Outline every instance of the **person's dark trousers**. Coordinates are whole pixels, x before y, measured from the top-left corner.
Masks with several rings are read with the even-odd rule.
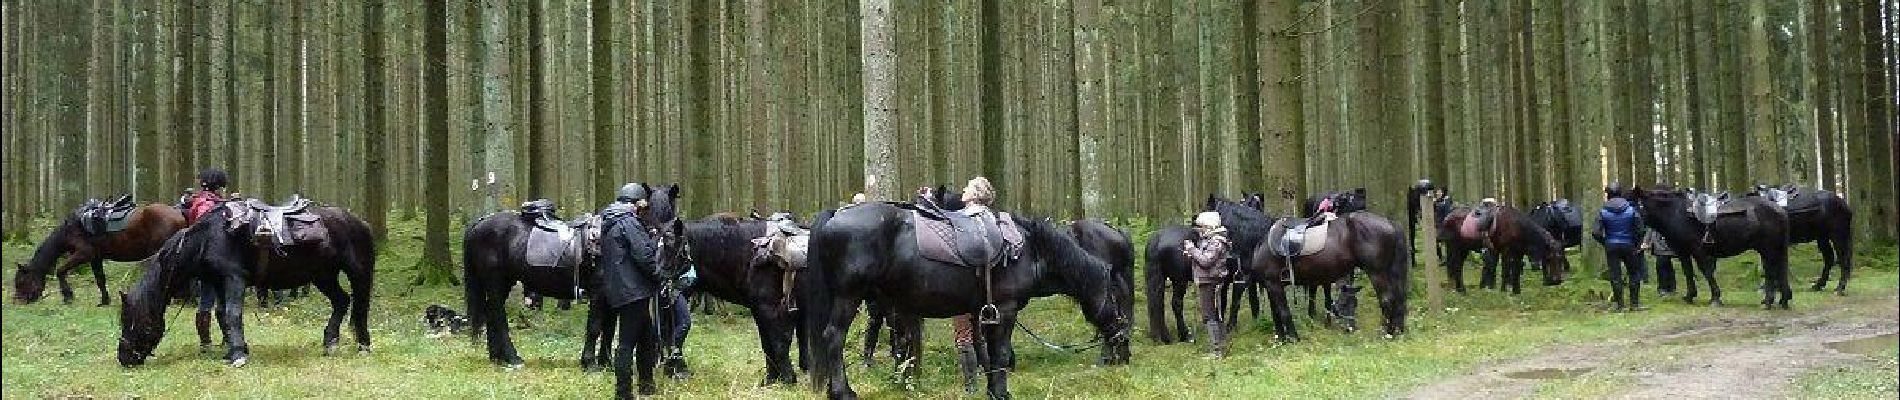
[[[1626,293],[1628,301],[1627,305],[1631,308],[1640,306],[1639,294],[1640,284],[1639,278],[1643,276],[1643,262],[1640,251],[1632,244],[1611,243],[1605,245],[1608,266],[1607,270],[1612,288],[1612,301],[1617,309],[1624,309],[1626,305]]]
[[[1209,340],[1209,348],[1216,357],[1224,356],[1226,345],[1226,326],[1222,321],[1222,310],[1221,303],[1222,297],[1219,290],[1220,284],[1214,283],[1199,283],[1197,287],[1200,308],[1203,321]]]
[[[633,364],[636,357],[638,364],[638,386],[640,395],[653,395],[657,390],[653,378],[653,371],[657,363],[659,342],[657,327],[654,323],[652,305],[654,298],[648,297],[617,307],[613,311],[619,320],[619,340],[615,350],[614,368],[615,372],[615,398],[632,398],[633,383],[631,379]]]
[[[1664,256],[1655,256],[1657,267],[1655,271],[1656,284],[1660,295],[1667,296],[1673,293],[1676,289],[1676,280],[1672,257]]]

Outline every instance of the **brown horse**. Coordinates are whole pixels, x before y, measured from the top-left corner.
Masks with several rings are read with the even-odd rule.
[[[1481,245],[1486,252],[1483,285],[1488,288],[1499,261],[1503,263],[1503,275],[1498,283],[1500,289],[1509,288],[1512,294],[1521,294],[1521,279],[1526,257],[1543,268],[1543,285],[1550,286],[1561,284],[1569,267],[1562,242],[1525,214],[1511,206],[1499,205],[1491,210],[1486,220],[1472,221],[1471,210],[1455,210],[1441,224],[1440,239],[1447,247],[1449,274],[1459,291],[1463,292],[1462,275],[1462,262],[1474,245]]]
[[[1485,251],[1482,233],[1472,216],[1474,209],[1467,207],[1457,207],[1449,210],[1439,223],[1438,236],[1437,240],[1442,248],[1442,256],[1449,280],[1453,283],[1455,290],[1460,293],[1466,293],[1466,286],[1463,278],[1464,264],[1473,251],[1480,253],[1482,266],[1480,288],[1490,288],[1495,286],[1496,257]],[[1464,229],[1467,220],[1474,224],[1470,229]]]
[[[1278,239],[1262,240],[1245,265],[1266,282],[1277,338],[1288,341],[1298,341],[1285,291],[1289,281],[1304,285],[1327,285],[1342,281],[1350,285],[1357,272],[1365,272],[1376,291],[1383,319],[1383,332],[1388,338],[1404,333],[1411,248],[1400,227],[1386,218],[1366,211],[1343,214],[1330,224],[1326,236],[1326,245],[1313,254],[1288,257],[1276,248]],[[1287,218],[1275,224],[1287,226],[1306,223],[1305,218]],[[1353,316],[1350,309],[1340,309],[1340,313],[1350,327]],[[1348,287],[1341,292],[1350,297],[1357,289]]]
[[[70,304],[75,296],[67,278],[71,270],[82,263],[89,263],[101,296],[99,306],[110,305],[110,296],[107,292],[103,265],[104,261],[132,262],[144,259],[156,252],[169,237],[187,226],[186,220],[177,208],[162,204],[149,204],[132,212],[127,218],[127,226],[121,231],[92,236],[83,227],[83,219],[77,211],[71,214],[42,241],[28,263],[17,265],[18,270],[14,278],[15,300],[22,303],[34,303],[42,297],[47,273],[53,273],[58,278],[63,303]]]

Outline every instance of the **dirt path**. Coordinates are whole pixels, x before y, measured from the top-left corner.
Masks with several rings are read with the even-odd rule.
[[[1417,389],[1404,397],[1420,399],[1476,399],[1521,398],[1531,396],[1541,385],[1558,380],[1584,377],[1617,384],[1603,393],[1612,398],[1784,398],[1786,387],[1796,376],[1809,369],[1866,359],[1834,344],[1861,339],[1863,345],[1890,346],[1900,328],[1900,313],[1895,310],[1896,297],[1885,296],[1877,302],[1855,302],[1788,318],[1774,318],[1775,314],[1763,313],[1740,318],[1713,318],[1600,343],[1553,348],[1531,357],[1488,364],[1472,372]]]

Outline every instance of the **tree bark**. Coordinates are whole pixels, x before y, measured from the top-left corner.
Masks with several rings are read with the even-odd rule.
[[[447,48],[446,26],[448,22],[445,0],[425,0],[425,45],[426,69],[424,87],[427,106],[427,143],[424,151],[428,169],[426,183],[428,196],[424,196],[427,204],[424,252],[415,284],[456,283],[449,245],[449,197],[444,195],[450,191],[448,123],[449,101],[447,90]]]
[[[895,139],[895,63],[894,28],[891,17],[891,4],[889,0],[864,0],[859,4],[863,99],[864,193],[873,200],[894,200],[903,198],[897,177],[896,155],[893,151]]]
[[[366,220],[372,228],[374,236],[379,239],[386,239],[389,200],[386,184],[390,171],[386,169],[386,159],[388,155],[384,148],[386,141],[385,107],[386,99],[384,76],[384,0],[365,0],[363,22],[363,76],[367,101],[364,111],[363,146],[363,180],[365,188],[365,200],[363,206]]]

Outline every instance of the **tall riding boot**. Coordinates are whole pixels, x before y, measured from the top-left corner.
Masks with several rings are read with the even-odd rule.
[[[1628,286],[1629,308],[1632,311],[1638,311],[1643,309],[1640,300],[1640,281],[1638,282],[1633,282]]]
[[[1209,340],[1209,345],[1211,353],[1216,357],[1224,357],[1226,345],[1226,339],[1225,324],[1217,321],[1209,321],[1205,323]]]
[[[199,338],[199,343],[202,348],[210,348],[212,345],[210,328],[212,321],[212,313],[206,310],[196,312],[195,319],[195,324]]]
[[[959,368],[963,377],[963,385],[966,393],[973,394],[978,393],[978,381],[980,369],[976,351],[973,345],[964,344],[957,347],[959,357],[958,360]]]
[[[1617,281],[1612,281],[1611,285],[1612,291],[1612,300],[1613,306],[1612,310],[1618,312],[1622,311],[1626,309],[1624,298],[1624,284]]]

